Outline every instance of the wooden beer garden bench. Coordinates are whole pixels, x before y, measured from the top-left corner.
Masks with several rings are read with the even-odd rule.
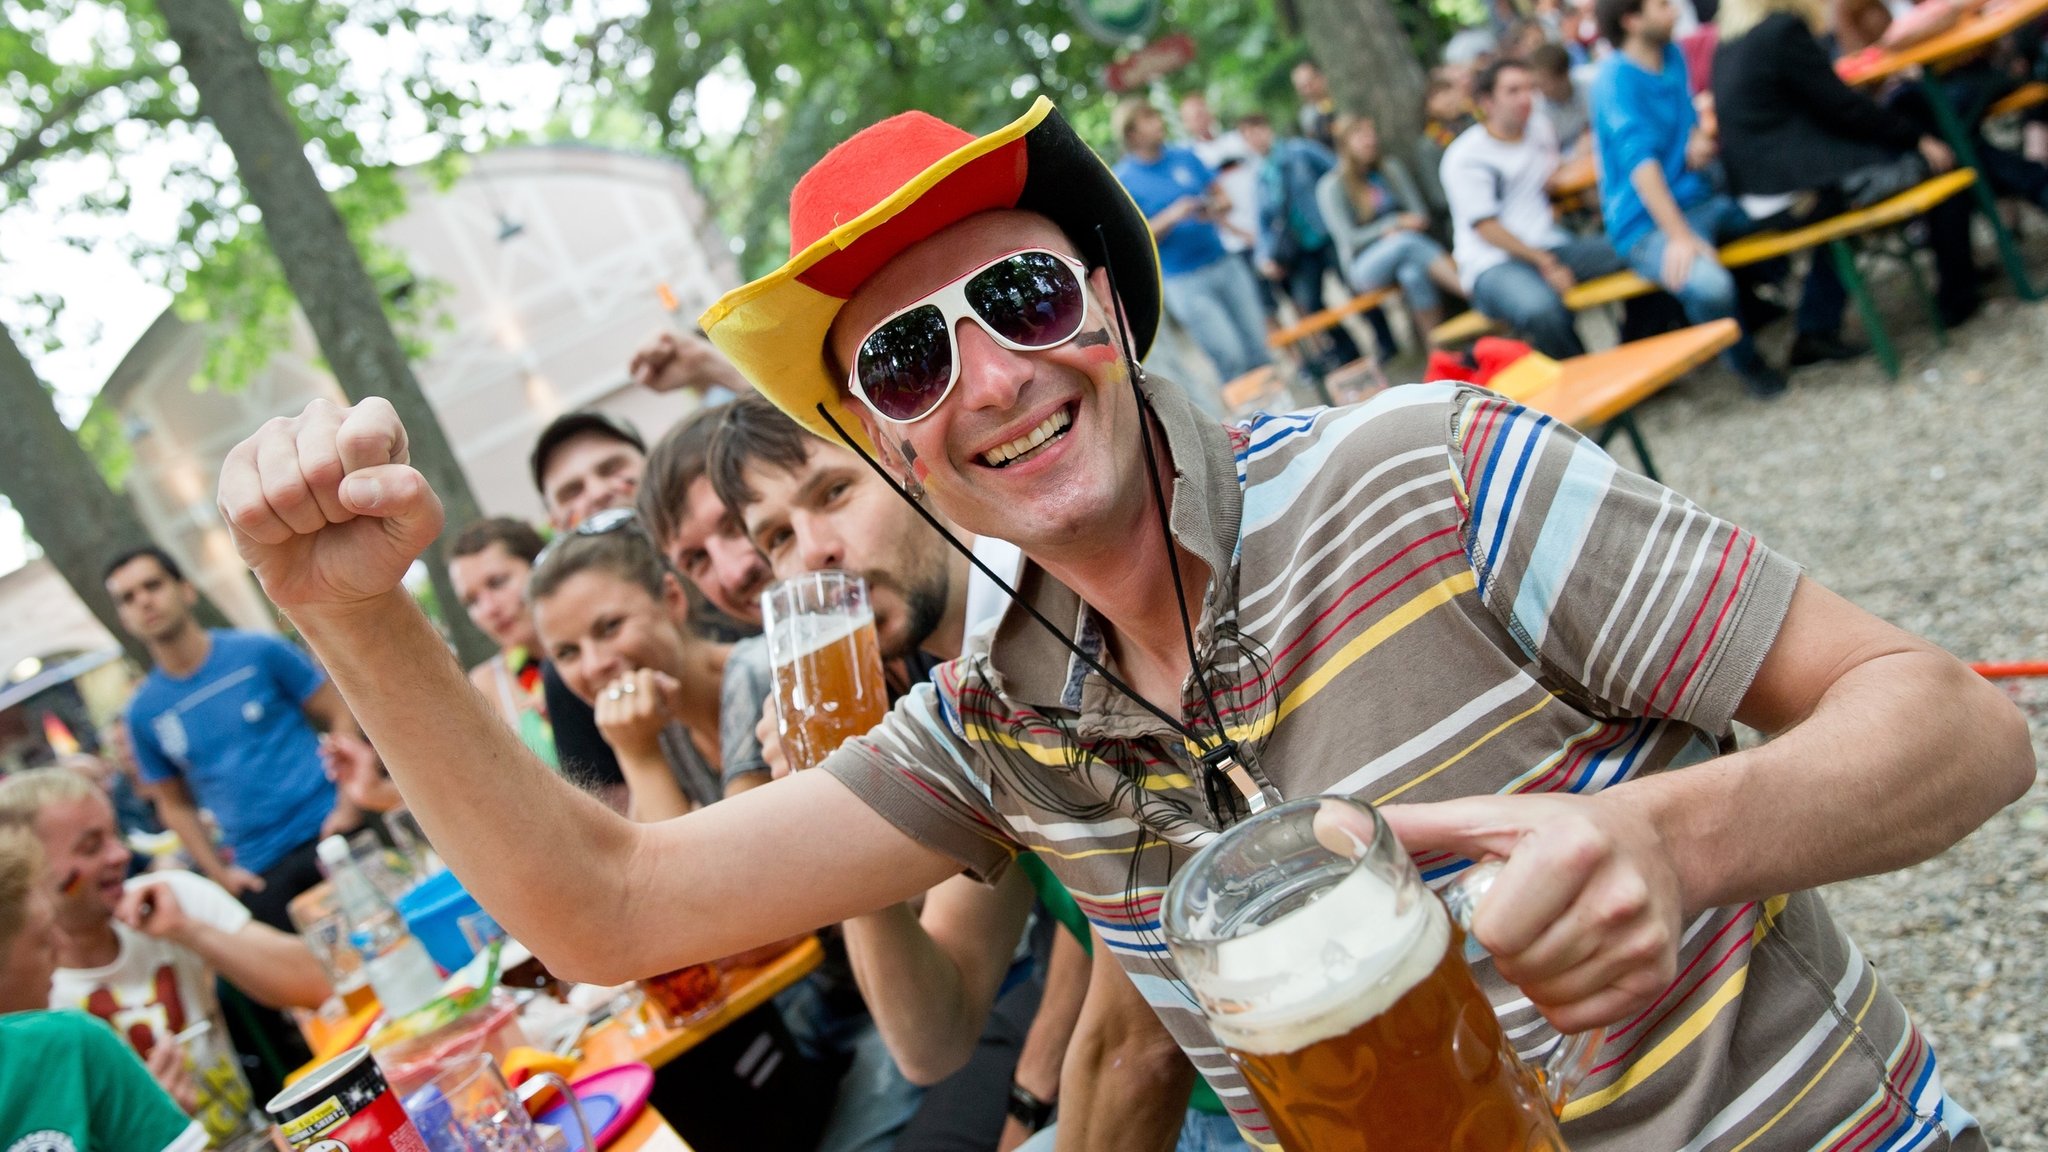
[[[1825,248],[1861,316],[1881,366],[1895,380],[1901,371],[1896,350],[1877,311],[1876,302],[1856,265],[1854,243],[1870,235],[1897,228],[1976,184],[1976,172],[1960,168],[1933,178],[1870,207],[1847,212],[1791,230],[1758,233],[1730,242],[1718,251],[1723,266],[1736,269],[1808,250]],[[1656,286],[1629,270],[1581,282],[1563,296],[1566,307],[1574,312],[1624,301],[1655,291]],[[1463,342],[1496,330],[1494,320],[1470,310],[1435,327],[1429,340],[1440,347]],[[1909,250],[1885,251],[1900,259],[1935,328],[1937,339],[1945,345],[1946,329]]]

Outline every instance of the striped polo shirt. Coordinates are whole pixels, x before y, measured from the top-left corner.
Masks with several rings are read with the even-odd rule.
[[[1778,631],[1800,574],[1751,535],[1630,471],[1556,421],[1474,388],[1432,384],[1392,388],[1360,406],[1254,419],[1231,429],[1204,422],[1173,386],[1150,385],[1176,470],[1170,527],[1210,568],[1196,643],[1223,718],[1261,786],[1285,798],[1342,792],[1380,803],[1514,792],[1590,792],[1711,758]],[[989,879],[1025,850],[1051,866],[1253,1144],[1274,1146],[1264,1118],[1177,976],[1160,934],[1158,907],[1173,873],[1230,821],[1183,742],[1015,611],[896,708],[882,727],[833,756],[826,767],[902,831]],[[1944,1094],[1931,1049],[1814,892],[1700,912],[1684,926],[1675,982],[1638,1016],[1611,1027],[1595,1071],[1565,1112],[1565,1136],[1577,1152],[1761,1148],[1867,1150],[1983,1147],[1972,1118]],[[1027,563],[1018,592],[1104,661],[1098,622],[1073,592]],[[1521,1053],[1540,1059],[1557,1037],[1526,999],[1482,962],[1476,974]],[[1426,878],[1440,885],[1468,862],[1439,853],[1416,859]],[[1190,677],[1181,718],[1199,732],[1210,725]]]

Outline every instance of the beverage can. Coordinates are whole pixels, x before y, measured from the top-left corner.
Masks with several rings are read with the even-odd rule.
[[[320,1066],[270,1101],[266,1108],[293,1152],[429,1152],[418,1132],[366,1046],[358,1046]]]

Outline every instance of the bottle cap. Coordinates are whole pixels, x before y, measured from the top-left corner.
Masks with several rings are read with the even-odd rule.
[[[352,861],[352,855],[347,840],[338,833],[327,837],[320,841],[316,849],[319,860],[331,870]]]

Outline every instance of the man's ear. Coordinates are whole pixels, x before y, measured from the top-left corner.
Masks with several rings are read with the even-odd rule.
[[[195,608],[199,600],[199,593],[196,585],[190,581],[181,581],[182,588],[181,593],[182,604],[189,609]]]
[[[663,574],[662,593],[663,605],[674,621],[686,622],[691,616],[691,598],[680,577],[673,571],[664,570]]]
[[[866,405],[856,400],[852,400],[844,407],[856,415],[869,444],[873,445],[876,459],[899,484],[907,484],[911,470],[899,451],[897,435],[892,426],[884,425]]]

